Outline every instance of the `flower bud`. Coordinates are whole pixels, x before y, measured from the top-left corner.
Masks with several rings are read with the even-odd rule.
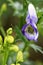
[[[4,42],[5,43],[9,42],[7,43],[13,43],[14,41],[14,37],[10,35],[9,35],[5,37]]]
[[[9,49],[13,51],[18,52],[19,50],[18,46],[16,45],[12,45]]]
[[[16,65],[20,65],[18,62]]]
[[[4,49],[3,48],[1,44],[0,47],[0,51]]]
[[[5,65],[7,65],[6,63]]]
[[[12,64],[10,65],[14,65],[16,64]]]
[[[12,34],[12,28],[10,28],[7,30],[7,34]]]
[[[0,44],[2,44],[3,40],[1,34],[0,37]]]
[[[23,55],[22,51],[19,51],[17,55],[17,62],[23,62]]]
[[[1,8],[1,12],[2,12],[7,10],[7,6],[6,3],[4,3]]]

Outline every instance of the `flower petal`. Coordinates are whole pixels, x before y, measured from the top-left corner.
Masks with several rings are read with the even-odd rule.
[[[29,13],[26,18],[26,23],[29,24],[30,22],[30,18]]]
[[[22,32],[25,37],[29,40],[33,40],[37,41],[38,35],[38,33],[36,25],[34,23],[32,24],[25,24],[22,29]],[[29,25],[32,26],[33,30],[34,28],[34,34],[28,33],[29,32],[25,31],[26,29]]]
[[[27,14],[31,16],[30,17],[36,24],[38,20],[35,8],[33,5],[33,4],[30,3],[28,6],[28,13],[30,14]]]

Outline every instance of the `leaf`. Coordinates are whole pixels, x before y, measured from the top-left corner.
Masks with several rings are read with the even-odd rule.
[[[30,44],[30,48],[31,47],[37,52],[38,51],[42,53],[43,55],[43,52],[42,47],[38,46],[34,44]]]
[[[20,65],[34,65],[36,64],[32,61],[27,60],[25,61]]]
[[[38,18],[41,18],[43,14],[43,8],[39,9],[37,6],[37,12]]]
[[[9,6],[11,6],[14,10],[13,16],[18,16],[19,17],[24,16],[24,12],[25,13],[23,9],[23,4],[18,1],[16,1],[8,0],[9,4]]]
[[[14,29],[14,30],[20,39],[26,44],[28,44],[29,43],[25,36],[23,36],[23,35],[19,28],[16,26]]]
[[[37,23],[38,30],[41,35],[43,35],[43,17],[42,15],[41,20],[40,18],[38,25]]]

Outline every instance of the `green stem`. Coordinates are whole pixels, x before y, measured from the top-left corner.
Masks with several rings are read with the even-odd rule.
[[[0,14],[0,30],[4,38],[6,34],[5,33],[4,29],[2,25],[1,16],[3,14]]]
[[[0,30],[1,32],[4,37],[6,36],[4,35],[6,35],[3,27],[1,25]]]
[[[6,64],[8,57],[9,51],[8,50],[4,52],[4,57],[3,58],[2,65],[6,65]]]

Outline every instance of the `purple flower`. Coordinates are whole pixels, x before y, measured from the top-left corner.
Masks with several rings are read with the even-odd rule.
[[[38,32],[37,28],[35,24],[25,24],[22,29],[22,32],[25,37],[29,40],[33,40],[37,41],[38,36]],[[29,33],[26,29],[31,25],[32,29],[33,27],[34,32],[33,33]]]
[[[28,9],[28,14],[26,18],[26,24],[23,26],[22,31],[23,35],[29,40],[33,40],[37,41],[38,36],[38,32],[36,24],[38,20],[34,6],[31,4],[29,4]],[[31,26],[33,30],[33,33],[29,33],[28,28]]]

